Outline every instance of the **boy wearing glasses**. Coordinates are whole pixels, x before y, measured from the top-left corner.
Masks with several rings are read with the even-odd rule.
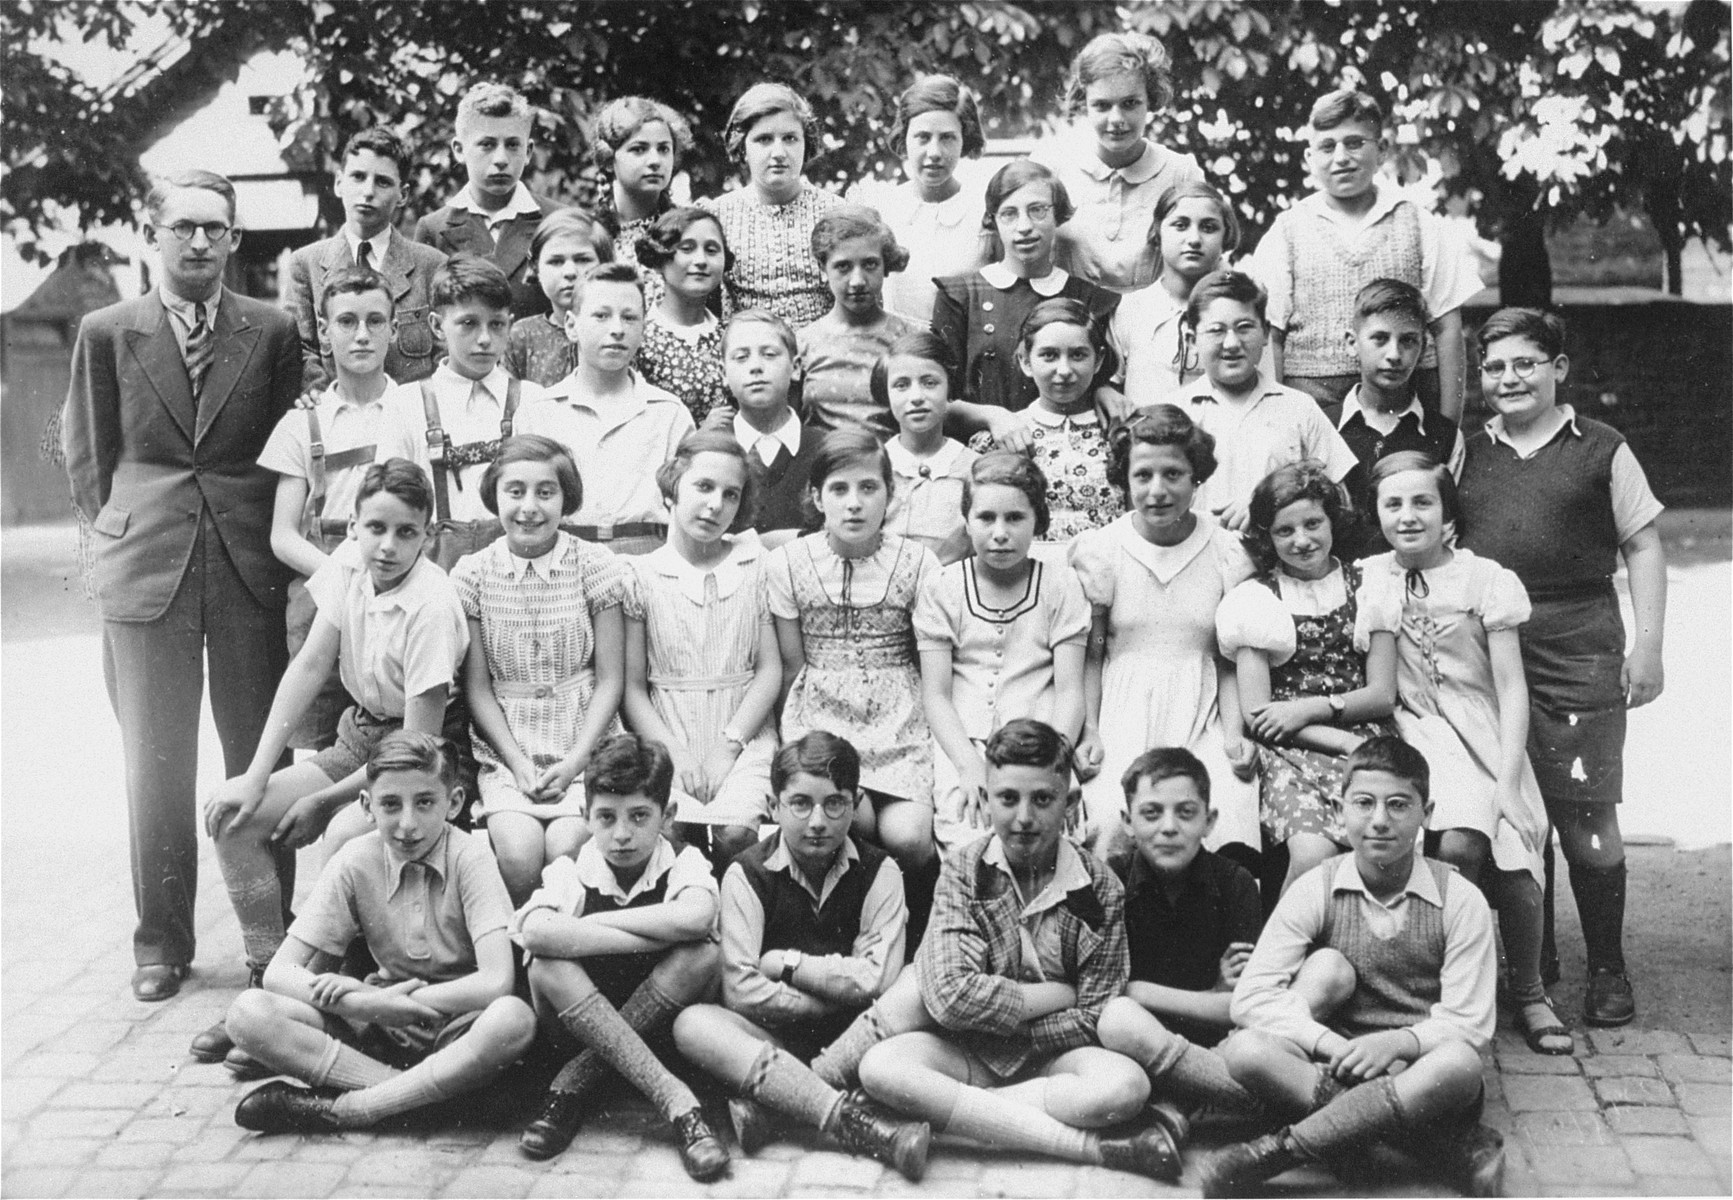
[[[851,1149],[890,1164],[914,1182],[923,1175],[931,1128],[925,1123],[890,1120],[865,1101],[830,1086],[807,1065],[892,985],[903,965],[907,912],[899,867],[885,852],[848,836],[854,810],[859,801],[859,756],[847,740],[818,730],[782,747],[771,764],[772,808],[778,830],[735,858],[721,882],[722,1005],[689,1006],[675,1022],[674,1034],[681,1053],[731,1087],[730,1114],[742,1152],[753,1154],[773,1133],[774,1113],[832,1134]]]
[[[1423,857],[1416,847],[1431,809],[1428,763],[1419,752],[1395,736],[1379,736],[1363,742],[1347,760],[1341,805],[1351,853],[1325,862],[1291,885],[1267,923],[1235,988],[1230,1015],[1240,1028],[1220,1048],[1234,1080],[1290,1124],[1274,1133],[1226,1147],[1203,1160],[1199,1179],[1204,1196],[1265,1194],[1264,1181],[1305,1162],[1340,1167],[1365,1159],[1375,1142],[1388,1141],[1446,1174],[1468,1196],[1497,1195],[1503,1166],[1502,1138],[1478,1122],[1484,1098],[1480,1053],[1494,1034],[1497,962],[1491,912],[1480,891],[1444,864]],[[1345,995],[1335,1011],[1315,1014],[1307,995]]]
[[[1354,356],[1341,334],[1351,326],[1356,292],[1373,278],[1396,278],[1421,289],[1433,318],[1428,327],[1434,340],[1419,364],[1419,393],[1426,408],[1458,421],[1462,410],[1465,360],[1460,309],[1482,286],[1468,249],[1446,221],[1379,183],[1379,169],[1389,149],[1380,104],[1365,92],[1345,88],[1325,95],[1314,104],[1307,129],[1307,159],[1318,190],[1279,214],[1256,250],[1251,269],[1269,290],[1277,377],[1315,397],[1333,420],[1347,390],[1360,380]]]
[[[1555,316],[1531,309],[1507,308],[1494,313],[1479,330],[1483,394],[1495,413],[1482,432],[1468,440],[1459,491],[1461,545],[1514,570],[1529,593],[1534,613],[1521,630],[1521,649],[1530,698],[1529,753],[1550,819],[1560,836],[1585,937],[1589,976],[1584,1018],[1591,1025],[1619,1026],[1633,1019],[1635,1005],[1621,946],[1627,871],[1616,809],[1621,799],[1626,710],[1652,702],[1663,689],[1662,639],[1666,594],[1666,557],[1655,522],[1663,507],[1650,490],[1642,468],[1621,434],[1558,403],[1558,389],[1568,372],[1563,323]],[[1553,859],[1548,846],[1542,979],[1556,981],[1559,967],[1552,937]],[[1630,656],[1612,577],[1621,556],[1627,568],[1636,629]]]

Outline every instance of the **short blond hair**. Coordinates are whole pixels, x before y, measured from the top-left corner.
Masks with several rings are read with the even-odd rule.
[[[535,113],[527,99],[516,89],[498,82],[486,81],[474,85],[466,91],[459,103],[454,124],[456,134],[461,139],[466,125],[476,117],[520,119],[525,123],[527,131],[533,131]]]

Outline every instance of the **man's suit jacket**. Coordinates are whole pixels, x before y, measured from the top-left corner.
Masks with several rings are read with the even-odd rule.
[[[415,228],[414,240],[434,247],[448,255],[464,252],[491,259],[510,279],[513,292],[513,317],[519,318],[551,310],[551,306],[538,283],[535,263],[530,260],[529,246],[541,218],[522,214],[501,223],[496,233],[490,234],[486,222],[479,214],[447,205],[419,219]],[[541,196],[533,196],[543,216],[561,207],[556,202]]]
[[[398,382],[412,382],[431,375],[437,363],[437,347],[428,319],[432,275],[447,258],[442,251],[409,239],[392,229],[383,262],[374,266],[388,280],[395,307],[396,338],[386,354],[385,372]],[[297,250],[291,259],[289,300],[285,307],[295,316],[302,349],[304,390],[320,388],[335,378],[335,365],[319,336],[317,317],[320,296],[330,273],[356,265],[347,240],[341,233]]]
[[[282,605],[290,572],[273,555],[269,542],[276,478],[256,462],[269,434],[301,392],[300,346],[294,321],[282,310],[224,289],[217,313],[214,358],[196,405],[171,319],[157,292],[89,313],[79,326],[62,434],[74,504],[95,530],[95,584],[105,620],[147,622],[164,614],[181,583],[198,535],[201,511],[207,509],[238,572],[259,603]]]

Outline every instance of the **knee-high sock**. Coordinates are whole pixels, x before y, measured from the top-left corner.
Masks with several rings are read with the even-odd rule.
[[[951,1114],[944,1124],[944,1131],[1001,1148],[1028,1151],[1075,1162],[1098,1164],[1102,1160],[1096,1134],[1064,1124],[1043,1110],[984,1089],[958,1084]]]
[[[477,1088],[500,1069],[503,1063],[490,1069],[485,1066],[480,1041],[472,1036],[458,1039],[408,1070],[377,1084],[345,1093],[334,1102],[333,1115],[345,1127],[367,1127],[393,1115],[419,1108]]]
[[[232,906],[238,919],[248,962],[256,967],[270,962],[285,936],[285,897],[274,856],[262,848],[241,849],[237,847],[218,857]]]
[[[397,1077],[401,1072],[332,1037],[327,1037],[327,1043],[319,1064],[307,1079],[313,1086],[328,1086],[350,1090],[370,1087]]]
[[[1499,925],[1509,971],[1509,990],[1513,999],[1520,1004],[1546,1000],[1546,991],[1540,975],[1543,894],[1541,885],[1525,871],[1504,871],[1495,868],[1489,871],[1496,901]]]
[[[651,1101],[669,1119],[699,1106],[695,1094],[657,1059],[639,1034],[599,992],[592,992],[558,1014],[562,1024],[590,1049],[594,1051]]]
[[[1210,1049],[1193,1044],[1176,1034],[1176,1048],[1143,1064],[1153,1086],[1160,1095],[1185,1102],[1204,1104],[1226,1113],[1250,1115],[1262,1110],[1256,1098],[1233,1079],[1225,1061]]]
[[[753,1062],[742,1090],[750,1098],[822,1131],[832,1131],[844,1096],[786,1051],[770,1043],[765,1043]]]
[[[665,1032],[683,1006],[665,994],[652,978],[644,981],[628,998],[618,1014],[632,1030],[647,1040]],[[612,1070],[607,1060],[595,1050],[588,1046],[563,1067],[551,1085],[553,1090],[585,1096],[601,1083]]]
[[[1378,1139],[1404,1129],[1406,1121],[1393,1081],[1387,1076],[1353,1088],[1314,1113],[1289,1127],[1286,1137],[1302,1155],[1317,1161],[1327,1161],[1332,1157],[1364,1147]]]
[[[1590,973],[1603,969],[1622,973],[1626,970],[1622,945],[1627,879],[1626,863],[1622,861],[1613,866],[1599,867],[1570,864],[1571,883],[1586,943],[1587,963]]]
[[[812,1061],[812,1070],[822,1081],[836,1089],[845,1091],[858,1085],[858,1066],[869,1048],[891,1036],[874,1005],[860,1014],[848,1028]]]

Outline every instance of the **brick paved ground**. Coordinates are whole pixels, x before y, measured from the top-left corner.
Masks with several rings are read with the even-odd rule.
[[[233,1105],[245,1091],[220,1068],[196,1065],[185,1055],[189,1038],[219,1016],[243,981],[235,926],[207,848],[199,903],[201,948],[196,973],[178,999],[158,1006],[136,1003],[128,990],[132,913],[116,735],[102,695],[91,623],[81,600],[51,577],[22,592],[8,538],[3,748],[0,842],[0,1196],[608,1196],[709,1195],[1152,1196],[1185,1192],[1112,1172],[941,1146],[923,1185],[913,1188],[887,1169],[799,1140],[773,1146],[712,1188],[697,1188],[682,1174],[672,1141],[641,1105],[620,1102],[591,1122],[572,1152],[550,1164],[528,1164],[515,1149],[522,1114],[464,1108],[412,1126],[313,1139],[248,1135],[232,1124]],[[1686,854],[1655,846],[1633,851],[1632,941],[1645,1027],[1587,1034],[1573,1059],[1535,1057],[1506,1029],[1489,1057],[1487,1120],[1508,1134],[1508,1190],[1514,1194],[1730,1194],[1728,848]],[[1279,1191],[1303,1194],[1440,1194],[1423,1183],[1360,1182],[1348,1187],[1312,1170],[1283,1177]],[[1568,972],[1581,957],[1569,903],[1560,905]],[[1580,985],[1555,992],[1568,1021],[1580,1007]],[[219,754],[208,729],[201,760],[212,783]]]

